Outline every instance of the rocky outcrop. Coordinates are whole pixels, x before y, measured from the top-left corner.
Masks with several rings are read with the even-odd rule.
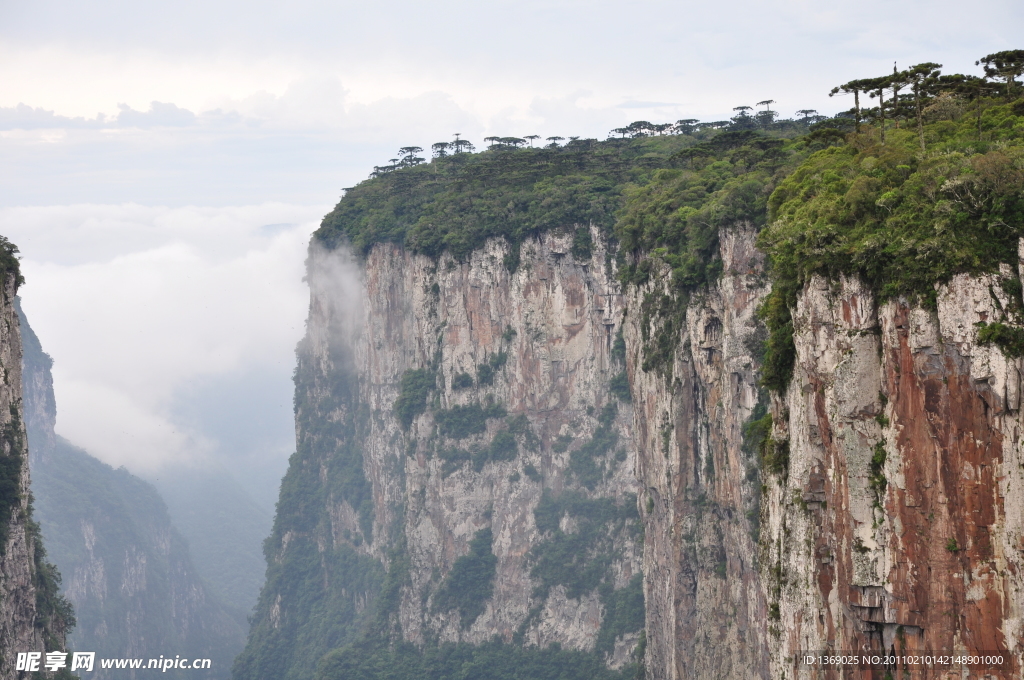
[[[63,575],[63,593],[75,608],[78,623],[70,641],[76,650],[96,652],[98,658],[156,658],[162,655],[212,659],[210,671],[168,671],[169,677],[218,679],[228,677],[232,658],[243,645],[244,617],[230,612],[212,596],[192,565],[188,546],[172,525],[165,506],[155,489],[123,468],[115,470],[55,435],[56,408],[51,371],[52,362],[19,309],[25,339],[23,364],[19,355],[18,373],[24,369],[25,394],[24,409],[31,454],[36,514],[53,559]],[[91,675],[99,679],[143,677],[147,671],[101,669],[98,664]]]
[[[323,252],[313,245],[309,267],[311,299],[307,338],[300,345],[296,395],[298,451],[284,483],[272,545],[271,576],[262,596],[249,649],[236,666],[236,677],[269,677],[255,651],[282,638],[301,616],[272,572],[314,549],[322,565],[343,553],[374,561],[390,572],[393,587],[346,581],[341,567],[325,567],[321,598],[339,598],[334,610],[353,612],[346,621],[364,620],[382,586],[389,604],[375,603],[390,634],[419,645],[448,642],[481,643],[497,637],[507,643],[596,651],[614,668],[629,662],[643,624],[639,609],[632,626],[624,613],[610,620],[609,611],[639,586],[640,549],[630,407],[609,386],[625,367],[614,353],[624,302],[602,237],[593,228],[593,252],[572,254],[573,234],[549,233],[521,244],[519,267],[511,274],[506,266],[509,245],[494,238],[461,263],[446,255],[435,261],[389,244],[376,245],[358,264],[339,251]],[[289,513],[302,501],[290,491],[301,486],[321,499],[322,518],[314,521]],[[335,638],[303,657],[315,659],[346,640]]]
[[[978,323],[1003,320],[1020,303],[1001,282],[1016,281],[1019,273],[1007,267],[1000,275],[972,277],[960,274],[938,288],[937,309],[929,310],[900,299],[882,304],[856,279],[813,280],[800,295],[794,316],[797,365],[786,397],[775,400],[776,439],[789,441],[789,472],[768,485],[764,550],[766,583],[775,616],[771,626],[773,675],[819,677],[793,661],[795,650],[926,650],[942,653],[1001,652],[1006,664],[988,671],[993,678],[1019,678],[1022,654],[1022,488],[1024,465],[1021,448],[1020,359],[1008,359],[997,345],[978,342]]]
[[[800,664],[798,651],[871,651],[1000,652],[1007,663],[987,670],[992,678],[1017,678],[1021,669],[1022,539],[1021,359],[1009,359],[997,345],[978,342],[978,323],[1019,319],[1020,308],[1018,272],[1006,267],[999,276],[957,276],[939,289],[934,311],[899,299],[879,306],[873,293],[856,278],[812,280],[800,294],[794,312],[796,367],[786,395],[772,395],[768,439],[754,441],[750,423],[763,414],[764,394],[759,394],[756,308],[768,290],[752,229],[741,226],[721,232],[722,278],[705,292],[694,295],[685,309],[685,322],[669,365],[643,371],[644,350],[665,319],[645,312],[666,289],[664,276],[629,292],[626,334],[646,535],[643,566],[647,609],[647,673],[650,678],[844,677],[839,670]],[[922,670],[877,667],[859,671],[872,678],[909,670],[918,678]]]
[[[758,502],[761,484],[756,446],[744,445],[743,427],[766,396],[759,392],[757,359],[758,325],[754,312],[767,292],[763,256],[754,246],[755,231],[752,225],[740,224],[720,234],[724,274],[716,284],[693,296],[686,306],[679,336],[668,361],[656,369],[642,369],[650,340],[667,321],[649,310],[658,297],[669,295],[667,271],[646,285],[630,289],[625,337],[634,408],[637,456],[645,530],[643,566],[647,621],[646,665],[649,678],[767,678],[769,643],[766,635],[767,606],[760,581],[757,560]]]
[[[18,274],[7,269],[0,276],[0,367],[2,374],[0,385],[0,546],[0,678],[18,678],[15,666],[18,653],[64,651],[66,630],[72,615],[69,607],[55,592],[59,577],[54,567],[46,562],[40,536],[31,516],[31,493],[22,390],[22,345],[19,320],[15,308]]]

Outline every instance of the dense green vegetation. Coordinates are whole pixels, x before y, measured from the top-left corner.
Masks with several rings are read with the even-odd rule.
[[[653,168],[665,166],[670,155],[694,142],[691,136],[668,136],[604,141],[578,140],[561,147],[511,150],[497,149],[477,154],[460,153],[434,159],[431,163],[408,167],[364,182],[349,190],[333,211],[325,217],[316,237],[330,248],[347,239],[358,251],[365,252],[377,242],[393,242],[437,258],[445,249],[462,261],[488,237],[505,237],[512,245],[549,230],[594,224],[610,235],[621,202],[625,183],[644,180]],[[588,235],[577,238],[573,248],[581,256],[589,251]],[[507,264],[513,269],[517,266],[518,247]]]
[[[632,401],[629,381],[627,373],[623,370],[615,375],[609,382],[609,389],[612,394],[619,399],[627,403]]]
[[[469,628],[484,610],[493,592],[493,582],[496,571],[497,559],[491,548],[493,538],[491,528],[486,528],[477,532],[471,541],[469,553],[458,558],[433,598],[432,607],[434,612],[455,610],[459,611],[462,628]]]
[[[415,417],[426,411],[429,394],[436,387],[436,372],[428,367],[418,369],[408,369],[403,373],[400,383],[400,393],[395,403],[394,409],[402,428],[409,429]],[[471,378],[468,386],[460,383],[460,387],[472,386]]]
[[[13,274],[14,278],[15,293],[20,285],[24,283],[24,278],[20,270],[20,262],[17,256],[19,249],[5,237],[0,234],[0,283],[6,283],[8,275]]]
[[[439,457],[445,461],[442,467],[442,476],[448,476],[461,467],[466,462],[472,462],[474,471],[480,472],[488,461],[507,461],[514,460],[518,454],[520,442],[530,450],[536,450],[539,442],[529,425],[529,421],[524,414],[506,419],[505,427],[497,432],[488,445],[484,446],[477,444],[467,449],[455,447],[443,447],[438,450]],[[504,408],[493,405],[484,409],[477,404],[463,407],[463,411],[474,406],[481,408],[478,414],[474,408],[469,417],[462,418],[457,422],[486,423],[487,418],[496,418],[504,416]],[[534,468],[532,475],[529,469],[525,471],[532,479],[536,472]]]
[[[1008,357],[1017,358],[1024,356],[1024,329],[1016,326],[1011,326],[1001,322],[988,323],[984,322],[978,322],[978,340],[980,344],[995,344],[1001,348]]]
[[[265,584],[256,607],[249,643],[235,661],[232,676],[239,680],[304,680],[313,674],[318,660],[326,653],[359,638],[372,620],[376,598],[387,596],[388,576],[378,560],[358,553],[354,547],[371,538],[374,518],[371,487],[363,470],[363,444],[371,416],[367,406],[359,400],[358,381],[343,348],[332,349],[333,370],[326,374],[319,372],[307,341],[300,342],[295,382],[297,448],[282,483],[273,530],[264,547],[268,565]],[[330,508],[347,501],[359,517],[359,531],[341,537],[347,540],[335,544]],[[434,384],[432,371],[407,382],[422,393]]]
[[[645,613],[642,574],[636,573],[626,586],[618,590],[614,590],[612,584],[607,582],[601,584],[599,590],[604,608],[604,617],[594,650],[601,653],[612,653],[617,638],[630,633],[634,633],[644,628],[645,622]]]
[[[22,422],[17,408],[13,402],[10,406],[10,420],[0,427],[0,479],[0,554],[5,554],[13,512],[20,506],[22,498],[20,490],[21,475],[27,449],[24,439]]]
[[[939,76],[936,64],[902,101],[898,90],[916,82],[905,73],[871,81],[854,81],[849,90],[890,92],[889,106],[856,112],[871,123],[848,135],[845,144],[812,154],[776,188],[769,201],[770,226],[761,233],[759,244],[772,258],[773,292],[762,313],[772,331],[764,371],[765,384],[781,392],[788,382],[794,360],[790,311],[803,284],[815,273],[833,279],[857,273],[874,289],[882,301],[901,296],[934,306],[937,283],[948,281],[954,274],[995,272],[1001,263],[1016,265],[1017,240],[1024,232],[1024,91],[1011,75],[993,72],[992,79],[1007,78],[998,88],[975,76]],[[1013,333],[996,327],[985,338],[1010,343]]]
[[[507,412],[501,405],[495,404],[482,405],[477,402],[467,405],[455,405],[449,409],[439,410],[434,413],[435,422],[441,435],[451,439],[463,439],[476,434],[485,433],[488,419],[502,418],[506,416]]]

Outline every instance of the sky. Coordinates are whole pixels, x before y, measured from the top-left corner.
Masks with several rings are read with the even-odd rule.
[[[221,464],[242,471],[282,471],[291,443],[290,375],[308,301],[302,272],[308,235],[343,192],[404,147],[451,140],[455,132],[479,145],[487,135],[606,137],[610,129],[635,121],[725,120],[735,107],[773,98],[783,117],[807,108],[831,115],[851,103],[827,97],[833,85],[925,61],[941,62],[947,72],[977,72],[974,61],[991,52],[1018,47],[1024,4],[1007,0],[821,2],[740,0],[729,3],[532,0],[480,2],[187,0],[171,3],[146,0],[0,0],[0,230],[21,248],[27,283],[22,292],[25,309],[55,363],[59,431],[106,461],[150,476],[166,466]]]

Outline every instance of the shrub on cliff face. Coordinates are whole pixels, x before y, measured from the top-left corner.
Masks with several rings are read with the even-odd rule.
[[[484,610],[493,592],[493,582],[496,572],[497,558],[492,552],[491,546],[493,539],[491,528],[486,528],[477,532],[471,541],[468,554],[458,558],[453,565],[451,570],[433,598],[432,610],[436,612],[459,610],[462,628],[469,628]]]
[[[403,429],[409,429],[415,417],[426,411],[429,393],[436,387],[436,372],[427,368],[405,370],[400,381],[400,393],[394,405],[394,411]]]
[[[467,405],[456,405],[449,409],[436,412],[434,416],[440,434],[451,439],[464,439],[475,434],[480,434],[486,431],[486,420],[493,418],[503,418],[508,413],[502,406],[495,404],[484,406],[479,403],[474,403]]]

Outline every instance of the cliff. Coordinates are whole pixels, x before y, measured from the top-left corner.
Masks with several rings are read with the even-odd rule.
[[[283,484],[275,530],[267,547],[271,568],[248,649],[236,665],[236,677],[303,677],[323,654],[352,640],[375,608],[377,632],[416,644],[483,643],[496,637],[504,643],[594,652],[614,669],[628,663],[643,623],[639,587],[640,545],[630,412],[609,387],[623,367],[614,350],[622,312],[622,297],[601,238],[594,232],[591,253],[572,255],[575,232],[546,234],[521,244],[519,268],[511,274],[505,265],[509,245],[493,238],[462,264],[451,258],[432,259],[386,244],[374,247],[358,267],[341,253],[313,249],[309,264],[311,299],[307,336],[300,345],[296,403],[298,450]],[[317,616],[334,616],[338,632],[307,647],[300,641],[315,622],[286,596],[301,559],[322,598],[340,598],[328,609],[316,609]],[[286,648],[297,645],[292,657],[273,669],[256,655],[260,647]]]
[[[994,678],[1017,678],[1021,671],[1020,389],[1024,336],[1020,256],[1024,202],[1024,103],[1008,84],[1005,98],[977,103],[976,117],[946,105],[960,95],[931,91],[929,117],[894,129],[845,118],[793,137],[744,129],[632,140],[582,141],[544,150],[494,148],[474,158],[444,159],[382,174],[349,192],[316,233],[309,262],[311,312],[296,371],[297,451],[285,480],[267,555],[269,570],[246,651],[235,665],[236,680],[273,677],[364,678],[458,677],[469,667],[496,678],[544,678],[537,650],[576,650],[594,677],[625,666],[630,653],[650,680],[745,678],[927,678],[981,671]],[[1001,655],[1003,662],[982,668],[803,665],[804,653],[917,652]],[[643,591],[643,631],[628,608],[637,587]]]
[[[1008,658],[990,677],[1019,678],[1022,654],[1022,516],[1019,498],[1024,469],[1020,448],[1020,359],[1007,358],[999,347],[979,341],[979,323],[1005,319],[1005,311],[1020,306],[1001,283],[1018,280],[1019,272],[1006,266],[1001,274],[975,277],[960,275],[938,288],[937,309],[930,310],[899,300],[882,303],[856,278],[831,283],[815,278],[801,292],[793,317],[797,356],[795,376],[784,398],[774,399],[773,412],[786,426],[775,428],[774,438],[788,442],[789,468],[768,489],[764,550],[767,588],[775,614],[770,633],[779,643],[772,655],[772,674],[812,677],[792,660],[794,650],[893,650],[978,653],[999,652]]]
[[[633,392],[639,478],[644,487],[640,504],[646,508],[643,567],[646,610],[646,664],[651,678],[766,678],[771,645],[766,633],[767,607],[757,559],[761,462],[757,449],[744,440],[744,427],[768,398],[758,387],[758,344],[764,331],[754,314],[767,292],[763,255],[755,246],[756,228],[743,222],[723,230],[719,240],[724,276],[690,299],[668,361],[657,369],[643,370],[645,347],[666,321],[650,311],[653,301],[669,293],[664,274],[628,291],[629,314],[625,334],[630,380]]]
[[[0,548],[0,678],[14,678],[20,675],[15,668],[18,653],[31,652],[66,651],[65,634],[75,622],[71,607],[57,592],[61,577],[55,567],[47,562],[38,527],[32,517],[31,490],[22,385],[22,341],[19,320],[15,307],[15,296],[21,279],[15,254],[18,250],[0,236],[0,367],[2,374],[0,385]],[[67,675],[66,668],[58,677]]]
[[[55,434],[56,407],[51,372],[52,362],[18,308],[25,339],[23,369],[25,387],[25,419],[30,447],[36,515],[54,560],[64,576],[62,594],[74,605],[78,623],[70,641],[75,649],[96,652],[98,658],[181,656],[212,659],[210,671],[178,671],[176,677],[217,679],[228,677],[232,658],[243,645],[244,619],[214,598],[190,562],[189,547],[174,528],[162,499],[151,485],[122,468],[115,470]],[[104,670],[97,665],[92,675],[98,678],[131,678],[144,676],[145,671]]]

